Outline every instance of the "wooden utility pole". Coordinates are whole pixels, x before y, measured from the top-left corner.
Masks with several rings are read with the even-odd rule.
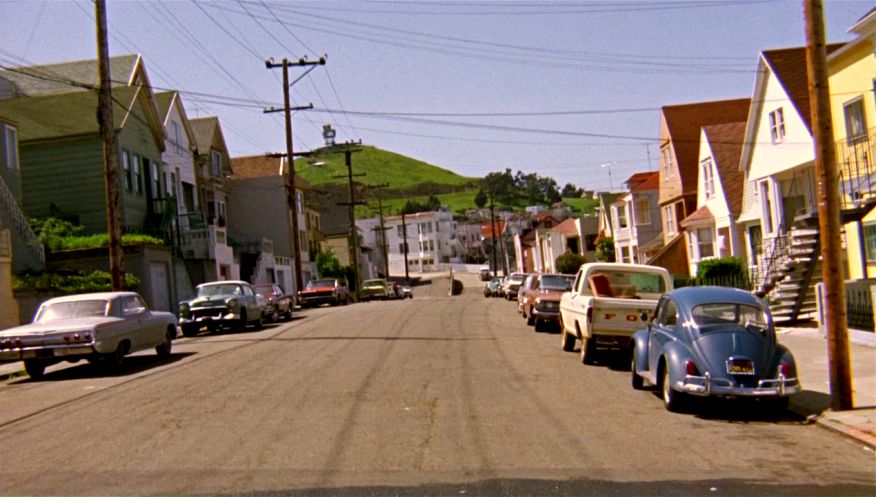
[[[831,410],[848,410],[853,408],[853,403],[844,278],[841,254],[841,230],[839,193],[836,183],[838,177],[830,103],[823,5],[821,0],[804,0],[807,45],[806,50],[808,85],[811,110],[812,129],[815,141],[815,167],[818,186],[818,210],[823,279],[825,286],[831,401]]]
[[[493,273],[493,278],[497,277],[497,271],[496,248],[496,243],[495,234],[496,236],[495,216],[493,198],[491,193],[489,197],[490,204],[491,230],[491,239],[492,247],[491,254]]]
[[[406,215],[404,211],[402,211],[401,216],[402,220],[403,242],[404,259],[405,273],[405,280],[409,282],[409,265],[408,256],[409,252],[407,238],[407,226],[405,216]]]
[[[113,115],[109,53],[107,38],[107,21],[105,0],[95,0],[95,13],[97,37],[99,89],[98,100],[98,121],[103,150],[104,175],[106,194],[106,213],[109,247],[111,286],[113,291],[125,290],[124,258],[121,240],[121,225],[118,186],[118,147]]]
[[[287,202],[291,219],[289,233],[290,248],[294,267],[294,284],[293,295],[303,288],[299,236],[297,198],[296,190],[291,113],[294,110],[312,109],[312,105],[293,109],[290,104],[290,87],[288,70],[290,66],[313,66],[325,64],[325,57],[321,57],[316,61],[308,61],[302,58],[297,62],[291,62],[285,58],[278,64],[269,59],[265,64],[268,69],[282,67],[283,74],[284,109],[267,109],[264,113],[283,111],[285,120],[286,160],[286,178]]]
[[[380,233],[380,245],[382,249],[382,255],[385,272],[385,277],[389,278],[388,246],[386,232],[389,228],[385,226],[382,201],[382,189],[389,186],[388,182],[383,184],[372,185],[368,185],[368,187],[377,189],[377,196],[379,211],[379,226],[373,229]]]
[[[358,237],[355,222],[355,205],[364,205],[364,202],[355,200],[355,188],[352,177],[365,176],[365,173],[353,174],[352,169],[352,154],[359,151],[351,148],[352,143],[348,142],[344,151],[345,157],[345,163],[348,172],[346,176],[348,181],[349,201],[345,203],[340,203],[337,205],[344,205],[348,206],[348,210],[349,228],[348,237],[350,264],[353,270],[355,287],[358,295],[361,284],[358,256]]]

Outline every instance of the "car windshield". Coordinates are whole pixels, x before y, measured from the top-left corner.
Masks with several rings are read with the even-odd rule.
[[[574,276],[566,275],[545,275],[541,277],[540,288],[545,290],[564,291],[570,291],[574,280]]]
[[[709,328],[715,325],[738,325],[764,332],[768,327],[769,319],[765,310],[757,306],[734,303],[710,303],[694,306],[691,313],[694,322],[701,330]]]
[[[513,274],[508,278],[511,283],[522,283],[527,277],[527,275],[525,274],[520,273],[520,274],[517,273]]]
[[[239,284],[216,284],[214,285],[206,285],[198,287],[197,294],[200,297],[206,297],[224,295],[242,295],[243,292]]]
[[[273,295],[274,291],[273,286],[269,285],[262,285],[260,286],[254,286],[253,288],[256,293],[263,296]]]
[[[63,319],[87,317],[106,317],[109,307],[109,301],[100,299],[88,300],[48,303],[44,304],[40,308],[34,322],[45,322]]]
[[[306,289],[311,289],[323,287],[334,287],[334,280],[315,280],[313,281],[309,281],[306,286]]]

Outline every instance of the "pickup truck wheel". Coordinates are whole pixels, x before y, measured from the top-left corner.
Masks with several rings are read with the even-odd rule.
[[[581,362],[586,365],[592,365],[595,354],[595,343],[592,336],[589,340],[587,337],[582,337],[582,342],[580,352]]]
[[[671,388],[671,382],[669,372],[669,367],[665,365],[663,372],[661,383],[661,389],[664,406],[669,412],[678,412],[682,411],[684,402],[684,394]]]
[[[645,390],[644,382],[643,378],[637,374],[636,369],[636,350],[634,346],[631,355],[631,363],[630,367],[631,371],[631,384],[634,390]]]
[[[36,359],[28,359],[24,360],[24,364],[25,370],[30,377],[34,380],[39,380],[43,378],[46,366],[46,362]]]
[[[536,331],[540,331],[538,329],[538,324],[535,319],[531,314],[527,315],[524,308],[524,313],[523,311],[524,316],[527,320],[527,325],[531,326],[535,325],[536,327]]]
[[[562,323],[560,323],[562,340],[562,350],[568,352],[574,351],[576,339],[573,335],[567,333],[563,327]]]

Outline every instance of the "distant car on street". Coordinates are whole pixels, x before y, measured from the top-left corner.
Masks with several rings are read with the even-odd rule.
[[[303,307],[309,307],[318,306],[323,304],[336,305],[347,305],[351,300],[348,288],[345,283],[338,279],[332,278],[323,278],[309,281],[303,290],[299,291],[298,296],[299,304]]]
[[[502,277],[495,277],[490,280],[484,287],[484,296],[488,298],[491,297],[496,297],[500,296],[502,281]]]
[[[507,300],[516,300],[518,296],[517,293],[519,288],[527,278],[528,274],[526,273],[511,273],[503,283],[503,288],[502,293]]]
[[[23,360],[26,371],[32,379],[38,380],[43,377],[46,367],[62,361],[76,362],[84,358],[90,362],[118,366],[122,364],[126,355],[141,350],[153,348],[160,357],[170,357],[172,342],[177,336],[176,318],[172,313],[150,310],[141,296],[133,292],[105,292],[74,295],[49,299],[40,305],[31,324],[15,327],[0,331],[0,360]]]
[[[257,294],[249,282],[230,280],[205,283],[196,287],[197,297],[179,305],[179,324],[184,336],[194,336],[198,334],[201,328],[205,327],[211,332],[217,331],[223,327],[229,327],[242,331],[249,324],[253,324],[256,329],[261,328],[263,321],[263,314],[266,303],[265,298]]]
[[[363,301],[377,300],[387,300],[392,297],[390,284],[388,283],[386,279],[379,278],[377,279],[369,279],[362,282],[361,297]]]
[[[488,281],[490,280],[492,276],[491,271],[489,267],[483,267],[479,269],[479,277],[480,281]]]
[[[537,274],[532,287],[524,292],[522,286],[518,300],[522,302],[521,312],[528,325],[534,326],[536,331],[541,331],[546,324],[558,324],[560,317],[559,305],[563,293],[571,290],[574,280],[574,276],[561,274]]]
[[[778,343],[773,322],[767,304],[747,291],[720,287],[688,287],[669,292],[660,299],[653,318],[647,328],[634,334],[631,351],[632,387],[641,389],[648,385],[656,385],[661,394],[666,410],[682,411],[689,396],[712,397],[743,397],[767,399],[782,411],[787,405],[790,396],[800,390],[795,361],[789,349]]]
[[[255,284],[253,288],[257,294],[262,296],[266,300],[265,309],[263,313],[264,318],[271,322],[277,322],[281,316],[287,320],[291,319],[294,307],[293,297],[287,294],[281,286],[275,283]]]

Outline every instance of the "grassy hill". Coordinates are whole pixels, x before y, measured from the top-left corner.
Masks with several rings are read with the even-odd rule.
[[[365,176],[355,177],[354,181],[364,184],[389,184],[389,188],[403,190],[412,188],[425,184],[439,185],[461,189],[475,186],[481,179],[464,177],[445,169],[408,157],[369,146],[354,146],[359,152],[352,154],[353,174],[365,173]],[[318,149],[313,157],[296,159],[296,172],[315,186],[330,184],[345,184],[347,180],[347,169],[345,163],[344,145]]]

